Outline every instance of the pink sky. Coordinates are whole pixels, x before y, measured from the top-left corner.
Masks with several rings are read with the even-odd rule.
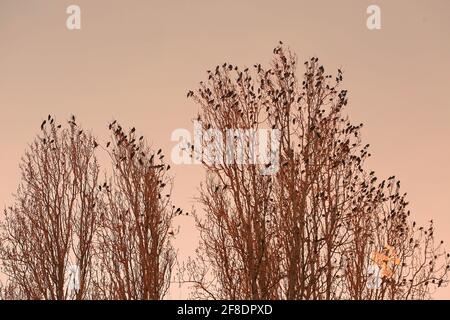
[[[75,113],[85,128],[92,128],[102,141],[106,141],[106,125],[113,117],[127,126],[134,126],[168,155],[175,142],[170,141],[170,133],[177,128],[192,129],[192,120],[198,108],[186,98],[186,93],[204,79],[206,70],[224,61],[243,66],[269,62],[275,45],[281,40],[297,53],[300,61],[316,54],[328,70],[344,70],[344,85],[349,91],[348,113],[355,123],[364,122],[364,142],[371,144],[372,159],[368,164],[381,178],[394,174],[402,180],[402,186],[409,196],[413,217],[421,224],[433,218],[437,227],[437,236],[450,244],[450,151],[447,140],[450,135],[450,104],[447,94],[450,78],[450,18],[450,2],[445,0],[421,1],[368,1],[362,0],[322,1],[137,1],[98,0],[94,1],[0,0],[0,150],[0,206],[7,206],[19,180],[18,162],[28,144],[38,132],[41,121],[50,113],[62,121]],[[199,166],[174,166],[175,184],[174,195],[176,204],[190,210],[204,173]],[[82,30],[69,32],[65,26],[67,6],[74,3],[81,7]],[[372,3],[381,7],[382,30],[370,31],[366,28],[366,9]],[[192,249],[193,234],[189,221],[181,221],[184,230],[178,240],[182,250]],[[450,299],[450,287],[438,291],[434,297]]]

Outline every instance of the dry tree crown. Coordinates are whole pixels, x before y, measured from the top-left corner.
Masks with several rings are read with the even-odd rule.
[[[176,211],[171,201],[172,178],[167,174],[171,166],[164,164],[164,156],[161,149],[155,152],[151,150],[143,136],[138,137],[134,126],[126,133],[119,124],[115,121],[109,125],[112,142],[107,144],[107,151],[112,161],[113,173],[109,183],[104,183],[100,188],[104,194],[104,202],[101,211],[101,222],[98,233],[99,275],[95,286],[100,298],[128,300],[158,300],[164,298],[170,285],[171,275],[175,259],[175,254],[169,240],[171,223]]]
[[[281,44],[273,50],[274,56],[269,69],[255,63],[253,72],[248,68],[242,69],[227,63],[207,71],[208,77],[197,90],[187,93],[200,107],[197,119],[202,121],[204,129],[214,128],[225,132],[228,128],[243,129],[271,128],[280,130],[280,170],[271,176],[259,175],[263,164],[241,165],[224,161],[204,164],[209,176],[203,185],[200,200],[204,207],[205,214],[197,219],[202,238],[201,254],[186,267],[187,281],[195,285],[197,297],[229,299],[427,299],[435,288],[447,284],[448,258],[441,243],[435,244],[432,223],[428,230],[418,228],[411,219],[405,194],[400,192],[400,182],[394,177],[379,182],[374,172],[365,170],[364,162],[370,156],[369,145],[361,144],[361,124],[353,125],[344,112],[348,99],[348,90],[342,89],[343,73],[339,68],[336,75],[327,74],[317,57],[313,57],[300,66],[305,71],[299,79],[297,57]],[[372,269],[378,270],[375,276]]]
[[[116,122],[109,125],[112,141],[102,147],[91,134],[84,131],[72,115],[67,127],[58,124],[49,116],[41,125],[41,133],[27,150],[21,164],[22,179],[16,195],[14,205],[5,210],[5,219],[0,224],[0,263],[8,281],[2,289],[1,298],[12,299],[161,299],[166,295],[176,254],[169,242],[171,220],[176,211],[171,203],[172,178],[168,174],[169,166],[164,163],[162,151],[152,152],[143,136],[137,138],[134,127],[126,134]],[[106,150],[112,164],[112,172],[105,171],[105,182],[100,182],[100,166],[96,156],[96,150]]]
[[[96,187],[98,183],[99,166],[94,152],[98,145],[94,138],[79,127],[73,115],[66,128],[60,125],[50,116],[40,125],[41,133],[29,147],[21,161],[21,181],[15,197],[14,205],[5,210],[5,218],[0,225],[0,258],[2,265],[2,271],[8,276],[8,283],[5,289],[6,297],[21,299],[88,299],[93,273],[93,238],[98,224],[97,205],[99,198],[99,193]],[[78,279],[75,290],[71,290],[68,281],[68,271],[73,264],[77,266]]]

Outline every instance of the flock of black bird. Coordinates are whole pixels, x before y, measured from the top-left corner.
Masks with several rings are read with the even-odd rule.
[[[116,168],[118,168],[120,162],[124,163],[127,167],[138,164],[145,170],[143,174],[147,174],[153,170],[160,173],[163,171],[167,172],[172,166],[164,164],[164,155],[161,148],[147,157],[147,154],[150,150],[146,148],[144,136],[140,136],[137,140],[135,136],[137,130],[134,127],[126,134],[121,126],[115,120],[108,125],[109,130],[113,133],[113,139],[116,147],[111,149],[112,145],[111,141],[106,142],[106,151],[117,161]],[[50,130],[56,135],[55,128],[59,129],[62,127],[60,124],[55,126],[55,121],[50,114],[46,119],[41,122],[40,129],[45,132],[47,137],[47,125],[51,126]],[[72,130],[77,127],[76,118],[73,114],[68,121]],[[101,191],[104,190],[111,192],[110,186],[105,183],[97,188]],[[160,189],[166,188],[166,184],[161,177],[158,181],[158,185]],[[43,137],[41,140],[45,146],[48,142],[52,143],[55,139],[49,140]],[[92,139],[93,147],[95,149],[100,146],[95,139]],[[179,207],[174,213],[182,216],[183,210]],[[83,134],[83,130],[79,130],[76,134],[80,136]],[[158,164],[155,163],[156,158],[160,163]],[[56,146],[52,149],[56,150]],[[160,193],[158,198],[161,198]],[[187,211],[185,214],[188,215]]]

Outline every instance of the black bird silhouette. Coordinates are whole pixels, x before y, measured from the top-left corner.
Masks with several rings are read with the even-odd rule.
[[[40,128],[42,129],[40,130],[43,130],[46,123],[46,121],[45,119],[42,123]]]
[[[106,146],[108,148],[110,146],[110,142],[108,142]]]
[[[161,154],[162,150],[163,149],[159,149],[157,152],[157,155]]]

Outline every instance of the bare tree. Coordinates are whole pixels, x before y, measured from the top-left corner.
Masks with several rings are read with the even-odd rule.
[[[434,238],[434,227],[432,219],[427,228],[417,226],[415,221],[411,221],[406,194],[400,194],[400,182],[393,176],[378,184],[373,183],[376,179],[372,176],[372,183],[364,185],[375,199],[372,203],[364,206],[358,205],[358,210],[363,210],[357,219],[349,220],[349,226],[354,232],[350,246],[346,248],[346,257],[350,257],[346,266],[345,273],[349,297],[357,299],[428,299],[437,288],[447,284],[449,254],[445,252],[442,241],[436,244]],[[367,261],[363,258],[370,254],[370,263],[377,266],[380,278],[378,284],[374,286],[373,280],[377,281],[370,273]],[[362,230],[369,230],[365,234]]]
[[[41,133],[27,150],[21,164],[22,179],[16,195],[14,205],[5,210],[5,219],[1,222],[0,245],[0,256],[4,273],[8,276],[7,296],[15,298],[32,299],[82,299],[87,298],[91,281],[93,248],[92,243],[97,223],[97,214],[96,207],[98,195],[97,184],[99,169],[95,155],[97,144],[93,137],[79,128],[73,116],[69,122],[69,128],[61,128],[50,115],[41,125]],[[68,283],[70,266],[77,270],[74,286]]]
[[[112,144],[108,143],[107,149],[112,161],[112,179],[98,188],[104,193],[105,200],[101,209],[101,223],[98,232],[98,263],[97,267],[98,277],[95,288],[96,295],[100,298],[109,299],[150,299],[155,300],[162,299],[166,294],[168,289],[175,256],[169,240],[172,233],[171,228],[171,221],[176,211],[171,203],[171,193],[172,179],[166,174],[171,166],[165,164],[161,150],[153,152],[142,137],[137,138],[134,127],[126,134],[118,124],[114,121],[109,127],[112,134]]]
[[[187,267],[189,277],[202,297],[234,299],[427,299],[433,287],[445,285],[448,268],[448,256],[440,245],[434,243],[432,230],[417,229],[410,221],[405,195],[400,194],[400,184],[393,178],[378,183],[374,172],[367,172],[364,167],[365,158],[370,157],[369,146],[361,144],[360,135],[362,125],[353,125],[343,112],[347,102],[347,91],[340,88],[343,77],[341,69],[335,77],[328,75],[315,57],[305,62],[303,79],[299,81],[296,74],[297,58],[280,45],[275,49],[271,68],[265,69],[259,64],[255,65],[255,75],[226,63],[208,72],[208,80],[202,83],[197,91],[188,93],[200,106],[199,120],[206,135],[203,144],[204,149],[213,150],[213,159],[202,158],[208,174],[200,199],[205,208],[205,216],[197,218],[203,241],[198,260]],[[244,166],[228,161],[228,152],[216,152],[224,149],[223,139],[229,130],[254,129],[271,128],[280,131],[279,169],[271,176],[261,175],[265,168],[272,167],[273,163],[256,163],[249,160]],[[247,159],[254,157],[253,141],[247,136],[234,136],[244,148],[238,151]],[[220,134],[207,134],[210,128],[218,129]]]

